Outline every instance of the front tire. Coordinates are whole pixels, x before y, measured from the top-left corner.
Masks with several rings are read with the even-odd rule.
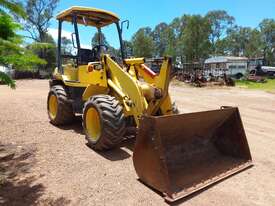
[[[72,105],[69,100],[66,92],[63,86],[59,85],[54,85],[56,86],[52,86],[48,94],[47,105],[47,109],[49,118],[51,123],[58,126],[60,125],[64,125],[70,123],[74,120],[74,115]]]
[[[126,127],[124,114],[123,112],[123,108],[115,98],[111,96],[107,95],[94,95],[85,103],[83,113],[83,126],[86,136],[86,138],[90,147],[96,150],[107,150],[112,148],[118,145],[122,140],[125,133],[125,127]]]

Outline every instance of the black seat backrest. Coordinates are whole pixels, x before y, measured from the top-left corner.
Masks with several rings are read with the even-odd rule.
[[[79,60],[78,64],[82,65],[86,65],[90,62],[96,61],[95,60],[95,58],[93,53],[92,50],[88,49],[81,49],[83,48],[79,49]]]

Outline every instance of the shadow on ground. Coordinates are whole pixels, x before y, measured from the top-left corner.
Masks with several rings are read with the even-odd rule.
[[[35,151],[34,147],[29,146],[25,147],[12,144],[6,145],[1,144],[0,147],[0,205],[26,206],[33,205],[52,205],[57,206],[62,205],[66,205],[70,203],[70,201],[62,197],[57,199],[51,198],[44,199],[40,196],[44,195],[45,187],[40,183],[35,182],[42,176],[38,177],[33,175],[32,176],[30,171],[36,162],[35,157]]]
[[[113,161],[117,161],[126,159],[131,157],[132,155],[133,150],[135,141],[135,136],[126,136],[119,146],[115,148],[108,151],[95,151],[96,153],[109,160]],[[76,116],[75,120],[71,123],[72,124],[62,126],[58,126],[59,129],[66,130],[71,130],[78,134],[82,134],[84,138],[84,134],[85,136],[82,125],[82,120],[81,116]],[[86,146],[90,148],[88,145]]]
[[[65,130],[71,130],[78,134],[84,135],[84,133],[82,125],[82,117],[80,116],[76,116],[74,120],[71,124],[60,126],[56,126],[60,129]]]
[[[125,138],[120,145],[116,148],[112,149],[108,151],[95,151],[96,153],[100,155],[106,159],[113,161],[117,161],[126,159],[131,157],[132,156],[135,140],[134,136],[133,138]],[[87,146],[89,147],[88,144]]]

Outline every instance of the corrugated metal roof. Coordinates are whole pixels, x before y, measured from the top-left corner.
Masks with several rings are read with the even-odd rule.
[[[217,57],[212,57],[205,60],[206,65],[208,63],[224,63],[234,61],[246,61],[249,59],[245,57],[241,57],[227,56],[215,56]]]

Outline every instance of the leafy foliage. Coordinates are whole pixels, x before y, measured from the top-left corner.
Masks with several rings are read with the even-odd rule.
[[[153,39],[155,44],[155,54],[158,56],[163,56],[167,47],[168,47],[168,39],[167,30],[169,26],[165,23],[163,22],[159,24],[158,24],[152,32]]]
[[[264,19],[259,25],[261,33],[261,38],[263,42],[263,45],[264,55],[266,59],[268,64],[273,65],[271,64],[275,65],[275,19]]]
[[[0,0],[0,11],[4,11],[1,8],[1,7],[5,9],[10,11],[12,13],[20,16],[21,17],[26,17],[26,13],[22,7],[20,2],[11,0]]]
[[[45,64],[45,61],[39,58],[29,50],[19,46],[14,42],[4,40],[0,38],[0,64],[7,65],[13,65],[13,69],[14,68],[18,70],[29,70],[33,69],[33,65],[38,64]]]
[[[20,27],[18,24],[13,21],[12,17],[2,12],[0,14],[0,20],[1,24],[0,31],[0,64],[5,65],[12,65],[16,69],[29,69],[31,68],[33,64],[42,64],[45,62],[44,61],[40,59],[30,51],[22,46],[23,42],[22,37],[16,34],[16,32]]]
[[[257,28],[244,27],[236,26],[234,17],[229,15],[225,10],[215,10],[213,11],[209,11],[205,16],[197,15],[185,15],[176,18],[169,24],[163,22],[159,23],[152,31],[149,27],[139,29],[133,36],[131,42],[134,56],[154,57],[166,55],[172,56],[173,58],[180,57],[185,62],[201,61],[209,56],[224,55],[246,56],[251,58],[260,57],[265,57],[269,65],[275,65],[275,19],[264,19]]]
[[[29,34],[29,38],[33,39],[34,41],[41,42],[46,42],[47,36],[47,31],[50,25],[50,21],[53,17],[53,13],[56,7],[59,0],[26,0],[24,4],[23,5],[27,15],[25,19],[19,18],[18,21],[23,25],[25,32],[26,30]]]
[[[243,27],[235,26],[234,28],[229,31],[227,36],[225,39],[226,43],[226,47],[228,54],[238,56],[246,56],[251,58],[254,57],[261,56],[263,47],[263,42],[261,39],[261,34],[259,30],[248,28],[250,27]]]
[[[12,20],[11,16],[7,15],[5,12],[1,11],[0,12],[0,37],[5,40],[12,39],[10,38],[14,38],[18,35],[16,35],[16,31],[21,28],[19,24],[13,21]]]
[[[46,63],[41,59],[40,59],[29,50],[23,47],[23,40],[22,36],[18,35],[17,32],[22,27],[14,21],[12,16],[6,12],[9,11],[12,15],[16,15],[21,18],[26,16],[25,12],[18,2],[10,0],[11,1],[4,0],[0,0],[0,65],[12,65],[14,69],[21,69],[25,70],[33,67],[33,65]],[[0,81],[8,85],[12,88],[15,88],[15,81],[2,71],[0,74]]]
[[[99,34],[97,31],[92,38],[92,47],[94,47],[98,45],[99,43]],[[101,40],[101,44],[108,46],[110,46],[106,39],[105,35],[102,33],[101,34],[101,38],[100,36]]]
[[[183,31],[183,35],[182,36],[181,41],[184,46],[183,49],[186,59],[186,61],[199,61],[202,59],[207,57],[209,52],[210,44],[209,40],[208,38],[211,30],[210,29],[210,25],[207,20],[203,17],[199,15],[195,15],[191,16],[186,16],[186,25]]]
[[[109,44],[103,32],[101,34],[101,44],[106,46],[108,47],[108,51],[105,52],[107,52],[111,55],[117,57],[121,54],[120,53],[119,50],[116,49]],[[92,38],[92,47],[94,47],[98,45],[99,45],[99,34],[97,31]]]
[[[136,56],[148,57],[152,57],[153,55],[154,49],[154,45],[153,38],[151,35],[151,28],[147,27],[146,27],[138,30],[134,35],[132,39],[133,47],[133,54]]]
[[[4,74],[6,73],[0,71],[0,83],[1,83],[5,84],[9,86],[13,89],[15,89],[16,85],[14,80],[7,74]]]
[[[133,45],[131,41],[124,41],[126,40],[123,41],[124,45],[124,49],[126,53],[127,58],[128,57],[132,57],[133,55]]]
[[[211,42],[211,48],[213,53],[215,54],[220,52],[219,47],[218,48],[216,44],[220,44],[221,38],[221,37],[226,35],[226,33],[233,25],[235,20],[233,16],[228,15],[226,11],[222,10],[213,10],[215,11],[211,11],[206,14],[206,17],[209,22],[211,26],[211,31],[209,37],[209,38]]]
[[[74,47],[73,49],[72,41],[69,39],[65,37],[62,37],[61,40],[61,53],[67,55],[72,55],[73,51]]]
[[[52,71],[56,66],[56,44],[53,38],[48,34],[46,34],[44,38],[44,42],[35,42],[29,45],[28,48],[41,59],[43,59],[44,63],[43,65],[39,65],[39,67],[35,68],[33,68],[37,70],[42,69],[45,71],[52,72]]]
[[[34,45],[29,46],[28,48],[41,59],[44,59],[44,64],[39,67],[35,67],[32,69],[39,69],[46,70],[50,72],[52,71],[56,64],[56,46],[55,42],[51,36],[47,33],[50,25],[50,21],[53,17],[53,13],[56,7],[59,0],[26,0],[23,4],[24,9],[27,13],[26,18],[17,17],[17,20],[28,33],[28,37],[34,41]]]

